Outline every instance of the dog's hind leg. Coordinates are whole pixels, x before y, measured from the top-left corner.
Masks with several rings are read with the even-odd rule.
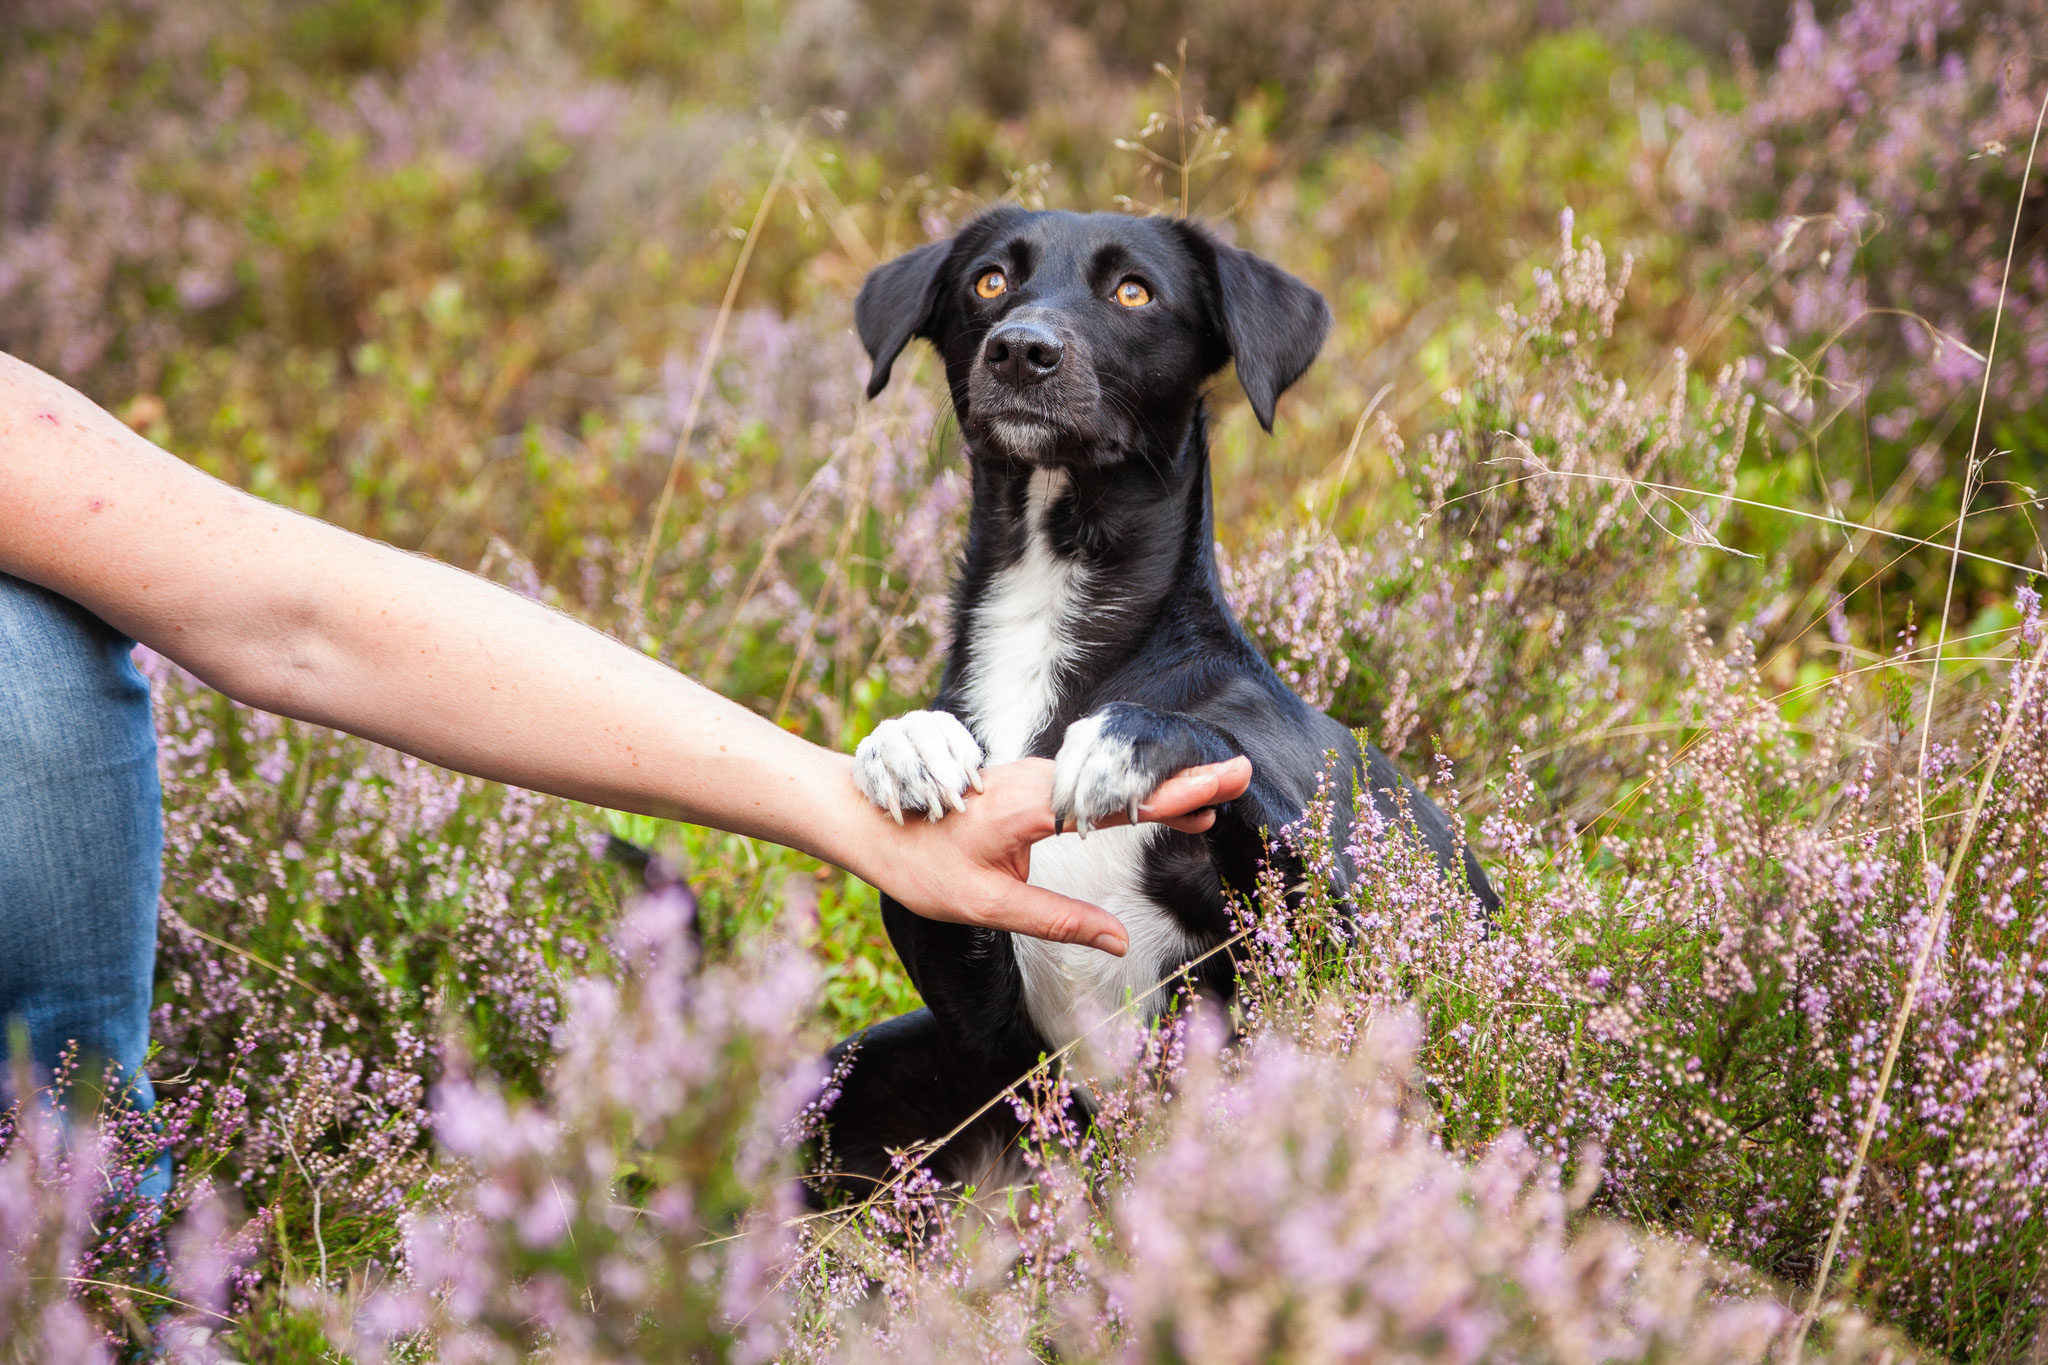
[[[1011,1176],[1021,1126],[1007,1098],[987,1104],[1037,1063],[1037,1055],[991,1059],[978,1057],[924,1008],[874,1026],[842,1042],[830,1056],[836,1065],[853,1053],[840,1084],[840,1094],[826,1115],[818,1182],[858,1201],[881,1186],[899,1169],[894,1154],[910,1152],[912,1163],[929,1168],[942,1182],[985,1190]],[[934,1150],[924,1150],[957,1128],[962,1130]]]

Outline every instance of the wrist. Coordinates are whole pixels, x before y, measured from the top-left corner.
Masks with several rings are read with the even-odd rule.
[[[852,757],[799,741],[805,750],[799,784],[808,797],[790,814],[789,827],[777,833],[777,839],[873,883],[872,873],[893,831],[885,814],[869,803],[854,784]]]

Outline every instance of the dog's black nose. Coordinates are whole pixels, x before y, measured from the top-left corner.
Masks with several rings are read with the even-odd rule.
[[[984,346],[984,361],[1006,385],[1021,388],[1041,382],[1057,371],[1063,357],[1063,344],[1049,329],[1035,323],[1021,321],[1004,324],[990,334]]]

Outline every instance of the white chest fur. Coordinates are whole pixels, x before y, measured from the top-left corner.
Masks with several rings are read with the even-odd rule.
[[[1027,1012],[1043,1038],[1053,1047],[1063,1046],[1130,1001],[1138,1004],[1136,1018],[1142,1022],[1162,1003],[1152,997],[1155,984],[1188,956],[1188,942],[1176,918],[1143,891],[1143,868],[1146,849],[1159,834],[1159,827],[1146,825],[1097,830],[1085,838],[1073,833],[1043,841],[1032,849],[1030,882],[1098,905],[1122,921],[1130,943],[1122,959],[1091,948],[1014,936],[1013,943],[1022,978]]]
[[[1041,842],[1033,848],[1030,882],[1099,905],[1122,921],[1129,937],[1129,952],[1121,960],[1089,948],[1018,937],[1014,940],[1029,1015],[1042,1036],[1054,1047],[1062,1046],[1134,998],[1146,1009],[1151,986],[1186,957],[1186,940],[1176,919],[1143,891],[1144,856],[1159,829],[1147,826],[1097,830],[1085,839],[1073,833]],[[1047,511],[1067,486],[1067,475],[1058,471],[1034,471],[1026,495],[1026,548],[1018,561],[998,574],[974,612],[962,697],[971,727],[992,765],[1021,758],[1057,708],[1063,679],[1075,661],[1074,624],[1097,605],[1086,600],[1090,586],[1085,568],[1053,551],[1045,526]]]
[[[1045,526],[1047,511],[1067,486],[1068,476],[1062,471],[1039,470],[1031,474],[1026,496],[1026,549],[1019,560],[998,574],[975,611],[970,638],[970,659],[962,690],[970,724],[991,765],[1018,759],[1046,723],[1057,702],[1061,677],[1072,664],[1074,653],[1073,627],[1083,607],[1087,575],[1082,566],[1053,552]]]

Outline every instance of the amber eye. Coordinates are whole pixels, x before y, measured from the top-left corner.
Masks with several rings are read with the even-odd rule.
[[[1144,306],[1150,302],[1152,297],[1146,286],[1134,279],[1127,279],[1120,283],[1114,295],[1115,300],[1124,307],[1133,308]]]
[[[1006,277],[1001,270],[988,270],[976,280],[975,289],[980,298],[992,299],[1002,295],[1007,289]]]

